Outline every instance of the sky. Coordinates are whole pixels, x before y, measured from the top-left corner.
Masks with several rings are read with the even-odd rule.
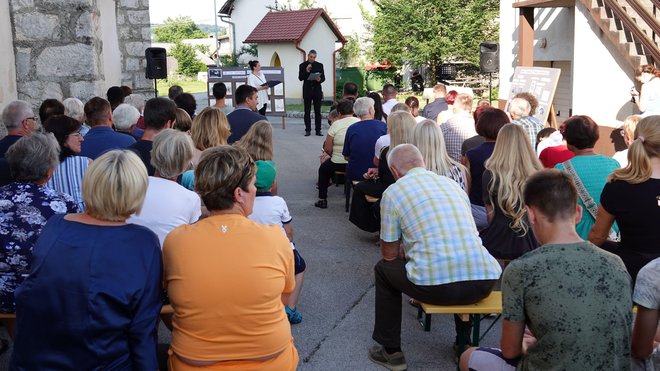
[[[214,24],[214,0],[150,0],[150,20],[152,24],[162,24],[164,20],[168,17],[174,18],[182,15],[191,17],[196,24]],[[215,0],[217,7],[217,11],[224,4],[225,0]]]

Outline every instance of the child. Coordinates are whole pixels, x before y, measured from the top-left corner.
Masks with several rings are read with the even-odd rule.
[[[527,180],[523,193],[529,222],[536,238],[541,246],[513,261],[507,266],[502,277],[502,292],[503,300],[501,350],[488,348],[471,348],[462,355],[460,365],[461,370],[517,370],[537,369],[548,370],[630,370],[630,328],[632,309],[630,277],[621,259],[580,238],[574,227],[583,210],[577,205],[578,192],[569,174],[553,170],[540,170]]]
[[[299,324],[302,320],[302,315],[297,310],[296,305],[301,291],[306,264],[304,260],[298,252],[292,241],[293,235],[293,231],[291,223],[292,219],[289,213],[287,205],[283,198],[272,195],[271,190],[275,181],[276,171],[275,164],[271,161],[262,161],[256,161],[257,168],[256,181],[257,194],[254,202],[253,211],[249,218],[255,222],[261,224],[276,224],[280,226],[291,242],[291,246],[293,250],[295,269],[295,280],[296,284],[294,289],[291,293],[285,307],[288,319],[291,324]]]

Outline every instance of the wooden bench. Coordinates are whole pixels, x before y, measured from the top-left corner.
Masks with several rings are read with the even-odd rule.
[[[162,306],[160,314],[163,315],[171,315],[175,312],[174,311],[173,307],[169,304]],[[13,313],[0,313],[0,319],[15,319],[17,314]]]
[[[456,305],[446,306],[421,303],[418,311],[417,318],[424,331],[430,331],[431,327],[431,318],[433,314],[451,314],[459,316],[461,320],[458,331],[457,337],[458,355],[463,352],[467,343],[464,334],[466,329],[472,326],[472,345],[478,347],[479,343],[498,321],[501,316],[502,310],[502,295],[501,291],[492,291],[490,295],[478,303],[463,305]],[[497,314],[496,318],[484,332],[482,335],[480,332],[480,323],[483,318],[490,314]]]

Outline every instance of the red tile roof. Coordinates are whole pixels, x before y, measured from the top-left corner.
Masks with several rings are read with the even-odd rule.
[[[327,13],[322,9],[311,9],[307,10],[269,12],[264,17],[250,34],[242,43],[267,43],[290,42],[297,42],[303,39],[306,34],[318,18],[321,17],[335,34],[338,42],[347,42]]]

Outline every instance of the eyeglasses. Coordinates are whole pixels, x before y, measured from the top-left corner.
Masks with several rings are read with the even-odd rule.
[[[76,132],[69,134],[68,135],[68,136],[81,137],[82,137],[82,133],[81,135],[80,131],[76,131]]]
[[[27,117],[23,120],[32,120],[36,122],[37,118],[34,116],[30,117]]]

